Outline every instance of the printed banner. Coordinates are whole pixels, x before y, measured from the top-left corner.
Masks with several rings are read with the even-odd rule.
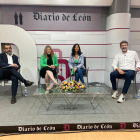
[[[135,122],[131,123],[98,123],[82,124],[54,124],[38,125],[30,125],[24,126],[26,125],[22,126],[1,126],[0,129],[0,133],[25,133],[42,132],[47,132],[64,131],[87,131],[104,130],[112,130],[129,129],[140,129],[140,122]]]
[[[89,13],[57,13],[39,12],[25,12],[9,11],[10,10],[2,12],[2,20],[3,24],[9,24],[16,25],[26,30],[40,30],[42,31],[47,30],[64,31],[62,30],[71,31],[73,30],[80,31],[78,30],[83,31],[97,30],[101,30],[101,12]]]

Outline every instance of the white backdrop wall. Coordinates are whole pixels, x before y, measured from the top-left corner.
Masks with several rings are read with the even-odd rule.
[[[140,18],[131,18],[130,34],[129,43],[129,48],[132,50],[136,51],[139,56],[140,59]],[[137,77],[137,82],[140,82],[140,73],[138,73],[136,79]]]
[[[71,51],[72,48],[75,43],[79,43],[82,51],[84,55],[87,59],[87,67],[89,67],[89,82],[104,82],[105,64],[106,55],[105,57],[105,51],[106,45],[107,47],[106,40],[106,31],[90,32],[64,32],[56,31],[58,32],[52,31],[27,31],[30,36],[34,39],[37,51],[37,67],[40,68],[40,58],[44,51],[44,49],[46,45],[50,45],[53,49],[59,60],[60,59],[68,60],[66,61],[68,62]],[[58,75],[61,75],[65,80],[69,80],[68,76],[67,78],[66,75],[66,71],[69,71],[65,68],[67,67],[63,64],[59,64],[59,71]],[[13,53],[19,56],[19,62],[21,57],[17,46],[16,45],[12,45],[13,51]],[[45,83],[45,80],[43,79],[42,78],[41,83]],[[87,79],[85,77],[85,83]],[[111,45],[109,44],[108,44],[109,47]],[[28,77],[28,74],[25,76]],[[9,43],[11,42],[7,42],[5,43]],[[60,79],[59,82],[61,82]],[[21,65],[22,67],[22,62]]]
[[[107,84],[105,85],[111,86],[110,77],[110,73],[113,71],[112,66],[111,67],[114,58],[117,53],[121,52],[120,47],[120,42],[123,40],[129,41],[129,37],[130,27],[131,14],[127,13],[117,13],[110,15],[107,19],[106,29],[107,31],[107,44],[111,44],[112,45],[107,45],[106,48],[106,58],[107,56],[105,64],[106,65],[105,70],[106,70],[105,73],[105,81],[103,81]],[[123,84],[121,82],[119,86]]]
[[[104,82],[109,86],[111,86],[110,79],[110,73],[112,70],[111,65],[116,54],[120,52],[121,52],[119,44],[122,40],[128,40],[129,42],[129,49],[134,50],[138,53],[138,54],[140,58],[140,28],[139,24],[140,22],[140,18],[129,18],[132,16],[129,14],[123,13],[117,13],[119,14],[114,14],[108,17],[107,22],[107,31],[90,32],[84,31],[85,32],[81,32],[53,31],[27,31],[28,33],[33,39],[35,43],[37,52],[37,66],[39,69],[40,65],[40,56],[43,54],[45,45],[51,45],[59,60],[60,59],[69,60],[69,58],[73,44],[78,43],[79,43],[82,51],[85,57],[87,57],[87,67],[89,67],[89,82]],[[61,75],[65,80],[69,80],[69,79],[66,75],[66,71],[67,71],[66,67],[64,64],[60,64],[59,71],[58,75]],[[13,53],[21,57],[19,50],[17,45],[17,47],[13,45]],[[138,72],[137,77],[137,82],[140,82],[140,75]],[[0,43],[5,43],[2,39]],[[27,72],[25,77],[29,77],[28,76]],[[130,19],[131,21],[131,27],[130,24]],[[8,43],[12,43],[10,42],[5,42]],[[130,35],[129,37],[129,33],[130,31]],[[21,65],[23,65],[22,62]],[[24,77],[24,72],[23,75]],[[86,77],[85,80],[86,82]]]
[[[13,47],[13,53],[16,52],[17,56],[19,53],[21,68],[20,67],[20,72],[24,77],[25,79],[33,81],[37,84],[37,52],[35,43],[33,39],[26,31],[19,27],[11,25],[0,25],[0,44],[3,43],[9,43],[14,44],[19,48]],[[0,46],[0,48],[0,54],[2,51]]]
[[[27,20],[25,20],[25,16],[23,15],[24,19],[23,24],[21,27],[22,28],[29,31],[26,31],[33,39],[35,43],[37,52],[37,66],[39,69],[40,60],[40,56],[43,54],[44,48],[47,45],[53,46],[52,47],[58,58],[58,59],[62,59],[66,61],[67,64],[68,62],[71,51],[72,48],[75,43],[79,43],[81,47],[81,49],[85,57],[87,57],[87,67],[89,67],[89,82],[93,82],[96,81],[100,82],[104,82],[105,63],[106,55],[105,57],[106,38],[106,31],[101,31],[101,27],[98,29],[94,29],[99,31],[83,31],[84,27],[80,29],[79,31],[67,29],[65,29],[69,31],[39,31],[41,29],[34,28],[36,29],[33,29],[38,31],[33,31],[32,29],[24,28],[23,25],[25,25],[28,27],[28,22],[31,23]],[[62,7],[40,7],[28,6],[30,7],[22,6],[2,6],[2,23],[5,24],[13,24],[15,25],[14,19],[15,10],[19,15],[19,12],[29,12],[27,11],[34,12],[32,11],[49,12],[64,13],[70,11],[70,13],[83,13],[80,11],[83,11],[87,13],[95,13],[95,15],[98,13],[99,18],[102,18],[100,22],[98,23],[100,26],[101,22],[105,24],[106,19],[103,20],[102,15],[106,15],[107,14],[102,14],[102,8],[98,8],[82,7],[75,7],[71,8],[67,7],[66,6],[64,10]],[[63,77],[63,80],[68,80],[67,70],[65,64],[60,64],[59,71],[58,75],[62,77]],[[4,17],[8,17],[10,12],[13,12],[13,15],[7,19],[12,19],[5,22],[4,21]],[[90,27],[94,27],[94,23],[92,23]],[[29,51],[32,51],[29,46],[28,45]],[[16,49],[13,48],[13,51],[16,52]],[[21,60],[21,55],[19,52],[19,56]],[[4,43],[12,43],[10,42],[1,42]],[[29,25],[33,26],[35,24],[29,24]],[[69,22],[70,26],[72,25]],[[85,27],[87,27],[86,23]],[[42,30],[46,30],[45,28]],[[35,61],[32,62],[36,63]],[[22,62],[21,65],[23,65]],[[86,82],[86,77],[85,80]],[[62,82],[62,78],[61,79]]]
[[[52,31],[28,31],[28,32],[33,38],[36,44],[37,49],[38,65],[38,69],[40,66],[40,57],[43,53],[46,45],[50,45],[54,50],[59,60],[60,59],[70,60],[69,59],[69,58],[71,51],[72,48],[75,43],[79,43],[82,51],[85,57],[87,57],[87,67],[89,67],[89,82],[93,82],[96,81],[100,82],[104,82],[105,62],[106,57],[105,56],[106,37],[106,33],[105,31],[99,32],[64,32],[56,31],[58,32]],[[60,64],[59,67],[59,71],[58,75],[60,75],[65,78],[64,79],[68,80],[70,79],[66,77],[66,72],[67,70],[64,64]],[[56,49],[60,51],[58,52],[56,52],[55,51]],[[86,79],[85,77],[85,81],[86,83]],[[43,81],[40,82],[44,82],[44,79]],[[62,72],[61,70],[62,68]]]
[[[78,43],[79,43],[82,51],[85,57],[87,57],[87,67],[89,67],[89,82],[96,82],[94,81],[100,82],[104,82],[111,87],[110,82],[110,75],[109,75],[112,70],[111,64],[112,64],[115,55],[119,52],[121,52],[119,45],[119,44],[122,39],[122,38],[128,40],[128,35],[124,37],[120,35],[127,31],[122,32],[123,29],[116,29],[120,37],[118,41],[118,37],[116,41],[114,40],[114,42],[110,39],[107,38],[110,33],[109,34],[109,28],[108,27],[108,31],[90,32],[64,32],[56,31],[58,32],[52,31],[28,31],[32,38],[34,39],[37,51],[37,66],[39,69],[40,65],[40,58],[44,51],[45,46],[48,45],[52,46],[53,50],[59,49],[62,53],[62,54],[57,51],[58,52],[55,52],[58,58],[58,59],[62,59],[69,60],[69,58],[73,44]],[[139,25],[137,29],[138,30],[131,30],[130,35],[130,49],[137,51],[140,57],[140,48],[139,50],[140,38],[140,30]],[[62,66],[60,63],[59,71],[58,75],[59,75],[63,76],[66,80],[70,80],[66,76],[66,68],[64,64]],[[12,45],[13,49],[13,53],[19,56],[20,57],[18,48],[14,45]],[[137,78],[137,82],[140,82],[140,75],[138,74]],[[110,30],[112,33],[110,34],[115,34],[114,30]],[[40,82],[44,83],[44,79]],[[113,37],[115,38],[117,36],[116,35]],[[62,71],[61,73],[61,69],[62,67]],[[133,24],[136,22],[132,23]],[[86,77],[85,80],[86,82]]]

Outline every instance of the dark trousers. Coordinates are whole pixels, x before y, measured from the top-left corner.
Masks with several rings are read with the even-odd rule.
[[[116,78],[122,79],[120,78],[125,78],[124,86],[122,92],[122,93],[127,94],[127,92],[130,86],[131,82],[131,79],[132,81],[135,75],[135,71],[133,70],[122,70],[126,73],[125,74],[121,74],[116,70],[110,73],[110,78],[112,85],[113,90],[117,90],[116,83]]]
[[[84,83],[83,74],[84,74],[86,70],[82,68],[80,68],[82,69],[78,68],[75,73],[75,81],[77,81],[78,83],[79,79],[80,79],[82,83]]]
[[[3,79],[8,79],[12,81],[12,94],[14,97],[17,93],[18,84],[18,80],[19,80],[24,83],[25,81],[25,80],[18,71],[14,68],[4,68],[6,69],[2,69],[3,77]]]

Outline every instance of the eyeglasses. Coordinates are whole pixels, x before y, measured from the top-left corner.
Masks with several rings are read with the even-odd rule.
[[[11,50],[13,48],[9,47],[11,48],[3,48],[7,50],[10,49]]]

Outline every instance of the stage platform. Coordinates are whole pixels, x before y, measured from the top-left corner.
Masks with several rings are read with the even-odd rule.
[[[97,108],[93,110],[92,105],[88,102],[86,102],[86,98],[82,98],[77,104],[75,109],[71,110],[67,108],[67,106],[65,102],[62,98],[56,98],[53,105],[50,107],[49,111],[46,111],[46,109],[42,104],[39,99],[35,96],[33,96],[37,88],[37,86],[28,87],[28,95],[27,97],[23,96],[21,96],[20,87],[18,90],[17,103],[13,104],[10,103],[11,97],[11,86],[3,86],[5,87],[0,86],[0,126],[26,125],[45,124],[60,124],[81,123],[91,123],[120,122],[140,122],[140,100],[134,99],[133,100],[132,95],[131,95],[133,91],[131,86],[128,93],[126,97],[126,101],[123,103],[117,103],[117,99],[113,99],[112,100],[111,95],[106,95],[106,97],[105,98]],[[110,92],[111,92],[111,88],[107,87],[105,88]],[[138,84],[137,87],[140,87],[140,84]]]

